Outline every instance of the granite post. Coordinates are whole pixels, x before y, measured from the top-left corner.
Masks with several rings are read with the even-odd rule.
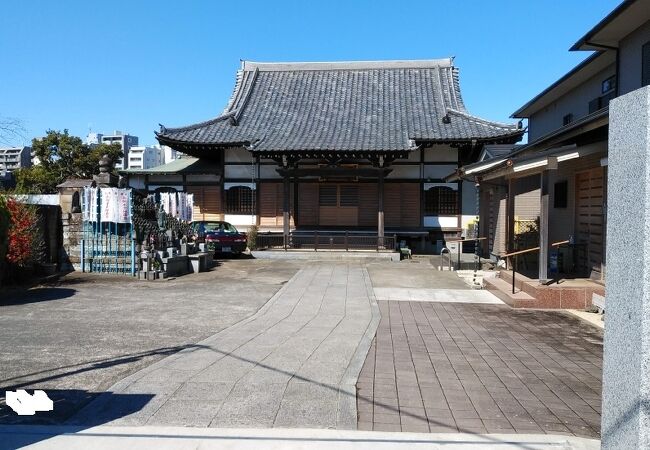
[[[650,448],[650,85],[610,101],[609,117],[607,242],[606,305],[603,376],[602,449],[627,449]]]

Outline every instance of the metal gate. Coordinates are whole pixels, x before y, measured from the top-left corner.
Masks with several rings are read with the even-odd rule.
[[[96,200],[88,201],[89,196],[84,195],[82,201],[82,211],[84,211],[83,228],[83,237],[81,245],[81,266],[83,272],[93,272],[136,275],[136,256],[132,210],[133,206],[133,193],[131,189],[124,190],[127,194],[128,221],[123,223],[101,220],[102,188],[88,188],[96,190]]]

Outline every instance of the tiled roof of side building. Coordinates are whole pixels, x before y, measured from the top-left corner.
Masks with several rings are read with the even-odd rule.
[[[519,141],[524,131],[515,124],[505,124],[484,120],[468,113],[461,97],[457,70],[451,59],[430,60],[310,63],[259,63],[244,61],[238,73],[234,91],[224,112],[215,119],[182,128],[162,128],[156,135],[160,143],[178,148],[188,144],[209,147],[244,145],[255,151],[316,150],[351,151],[401,151],[415,148],[418,142],[443,142],[476,141],[498,143]]]

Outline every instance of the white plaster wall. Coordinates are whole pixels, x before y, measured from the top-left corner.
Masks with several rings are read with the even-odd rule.
[[[224,168],[225,174],[225,178],[228,179],[236,178],[251,179],[254,174],[254,166],[248,165],[226,165]]]
[[[257,215],[249,215],[229,214],[225,214],[224,219],[227,223],[228,222],[236,227],[244,227],[251,226],[255,224],[257,220]],[[244,228],[238,231],[246,231]]]
[[[242,162],[250,164],[253,159],[252,155],[247,149],[243,148],[229,148],[224,151],[224,162]]]

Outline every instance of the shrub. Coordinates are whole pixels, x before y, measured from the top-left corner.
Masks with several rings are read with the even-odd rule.
[[[7,238],[8,243],[5,259],[9,264],[21,267],[29,265],[38,260],[41,255],[42,249],[42,241],[39,232],[38,225],[39,217],[35,206],[23,204],[18,202],[12,198],[7,198],[5,204],[10,217]]]
[[[10,222],[10,215],[7,206],[7,202],[4,196],[0,195],[0,285],[2,282],[5,266],[5,260],[7,252],[8,246],[8,237]]]

